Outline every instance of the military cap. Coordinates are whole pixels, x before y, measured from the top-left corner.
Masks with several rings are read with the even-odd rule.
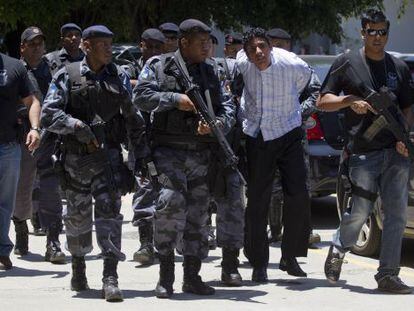
[[[155,28],[151,28],[147,29],[142,33],[141,38],[143,40],[155,40],[160,42],[165,43],[166,39],[163,33],[159,30]]]
[[[225,37],[225,45],[238,44],[243,44],[243,38],[242,34],[238,33],[233,33],[231,34],[226,34]]]
[[[195,19],[187,19],[182,22],[179,27],[180,32],[183,34],[191,32],[205,32],[209,33],[211,32],[211,28],[207,26],[207,25],[200,21]]]
[[[166,33],[176,34],[177,35],[179,31],[179,27],[176,24],[169,22],[165,23],[164,23],[159,26],[159,30],[163,33],[165,34]]]
[[[82,38],[85,39],[101,37],[113,37],[114,35],[106,26],[102,25],[94,25],[85,29],[82,34]]]
[[[21,37],[21,42],[28,41],[29,41],[39,36],[41,36],[45,39],[46,39],[45,35],[42,32],[40,28],[33,26],[27,28],[22,32]]]
[[[76,30],[82,33],[82,29],[77,25],[74,23],[66,23],[68,24],[64,24],[60,29],[60,32],[63,37],[65,33],[71,30]]]
[[[291,37],[289,33],[284,30],[280,28],[274,28],[267,31],[266,34],[268,37],[276,39],[291,40]]]

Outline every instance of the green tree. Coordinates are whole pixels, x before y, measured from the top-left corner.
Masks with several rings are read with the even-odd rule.
[[[137,41],[139,33],[145,28],[158,26],[161,22],[170,21],[178,23],[184,19],[192,17],[214,24],[222,30],[232,29],[240,29],[244,25],[261,26],[266,28],[279,26],[286,29],[298,38],[313,32],[328,35],[334,42],[338,42],[342,36],[341,19],[359,14],[368,7],[377,6],[382,7],[382,0],[272,0],[135,0],[122,0],[118,1],[96,0],[0,0],[0,29],[2,33],[13,31],[19,32],[29,25],[36,25],[42,28],[48,38],[49,45],[57,42],[59,38],[59,26],[69,21],[78,23],[82,27],[86,27],[92,24],[101,23],[111,28],[116,34],[116,41]],[[404,2],[413,0],[400,0]]]

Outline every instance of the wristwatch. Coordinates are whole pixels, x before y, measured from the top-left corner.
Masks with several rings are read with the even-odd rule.
[[[38,127],[31,127],[31,130],[35,130],[36,131],[40,134],[40,128]]]

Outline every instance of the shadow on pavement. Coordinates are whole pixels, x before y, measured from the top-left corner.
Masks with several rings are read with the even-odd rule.
[[[265,303],[254,300],[254,298],[264,296],[268,294],[268,292],[255,290],[233,289],[226,289],[216,288],[216,292],[215,295],[207,296],[202,296],[185,293],[180,293],[174,294],[171,298],[171,300],[183,301],[190,300],[222,300],[239,301],[255,303],[259,304],[263,304]],[[217,283],[213,282],[206,282],[206,283],[215,287]]]
[[[146,298],[153,297],[154,295],[154,291],[152,290],[130,290],[126,289],[126,290],[121,289],[123,294],[124,300],[127,299],[132,299],[140,297],[141,298]],[[73,297],[74,298],[89,299],[103,299],[102,296],[102,290],[100,289],[90,289],[88,290],[76,293]]]
[[[55,275],[51,278],[62,278],[69,274],[69,272],[65,271],[48,271],[40,270],[28,269],[15,266],[12,269],[3,271],[0,274],[0,278],[5,277],[29,277],[36,276]]]
[[[300,291],[300,292],[312,290],[318,288],[328,288],[337,287],[357,293],[361,294],[380,295],[388,295],[387,293],[381,292],[375,289],[367,288],[360,286],[351,285],[346,283],[346,281],[338,281],[336,285],[330,284],[327,280],[323,279],[305,278],[293,280],[287,279],[282,279],[270,280],[269,283],[273,283],[288,290],[295,291]]]

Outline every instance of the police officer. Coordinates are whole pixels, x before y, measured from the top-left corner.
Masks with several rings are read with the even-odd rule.
[[[237,54],[243,47],[243,38],[242,34],[235,32],[233,33],[229,33],[225,35],[225,39],[224,54],[226,58],[230,58],[235,59]]]
[[[284,49],[288,51],[291,51],[291,36],[288,32],[283,29],[279,28],[272,28],[266,32],[267,37],[268,36],[272,46],[275,47]]]
[[[137,177],[137,189],[133,197],[132,207],[134,214],[132,222],[134,226],[138,226],[139,231],[140,247],[133,255],[133,259],[142,265],[147,266],[151,265],[154,261],[153,232],[153,227],[152,220],[155,210],[154,201],[157,194],[148,178]],[[136,86],[138,76],[147,60],[153,56],[161,54],[163,50],[163,46],[166,41],[166,39],[160,30],[153,28],[149,28],[144,31],[141,36],[140,47],[142,54],[135,67],[130,66],[128,71],[131,76],[131,84]],[[148,132],[150,127],[150,116],[148,112],[141,112],[146,123]],[[131,152],[129,156],[130,167],[133,167],[135,161]]]
[[[179,29],[177,25],[173,23],[169,22],[165,22],[167,23],[164,23],[159,26],[159,30],[163,33],[166,39],[164,46],[164,53],[166,53],[175,52],[178,48],[178,41]]]
[[[60,30],[61,37],[61,41],[62,49],[54,51],[45,55],[53,75],[55,73],[65,65],[74,62],[80,61],[83,59],[84,55],[83,51],[80,48],[82,29],[77,25],[73,23],[67,23],[62,26]]]
[[[151,126],[154,162],[159,174],[158,183],[160,190],[156,205],[156,211],[154,221],[154,244],[159,253],[160,267],[160,278],[155,290],[156,296],[160,298],[168,298],[173,294],[174,271],[174,249],[182,238],[183,242],[182,252],[184,256],[184,276],[183,291],[201,295],[211,295],[215,292],[213,288],[204,283],[199,275],[202,260],[208,256],[207,230],[208,204],[209,195],[206,177],[210,155],[209,145],[216,140],[210,135],[211,130],[197,116],[194,104],[184,92],[172,75],[163,71],[172,57],[186,70],[196,84],[200,86],[200,91],[214,112],[225,133],[229,131],[234,122],[234,106],[231,100],[225,100],[217,77],[212,66],[205,62],[209,52],[210,28],[199,20],[187,19],[180,24],[179,50],[174,53],[152,58],[147,62],[139,77],[139,82],[134,91],[134,103],[141,109],[153,113],[153,120]]]
[[[130,97],[131,91],[129,80],[126,74],[111,62],[113,33],[104,25],[96,25],[85,29],[82,34],[83,44],[86,56],[81,62],[75,62],[58,71],[51,84],[42,109],[42,123],[47,130],[64,136],[61,148],[63,165],[62,180],[66,185],[66,195],[68,203],[67,212],[64,216],[68,248],[72,256],[72,270],[71,289],[77,291],[88,289],[85,271],[85,255],[92,250],[92,197],[95,201],[95,224],[98,244],[104,261],[103,276],[103,297],[108,301],[122,301],[122,294],[118,286],[117,264],[119,260],[124,260],[125,256],[121,251],[121,231],[123,217],[120,213],[121,201],[121,187],[124,180],[122,173],[129,170],[123,166],[120,143],[125,143],[125,130],[129,145],[134,147],[135,159],[140,160],[145,149],[140,146],[145,137],[144,122],[141,116],[132,105]]]
[[[42,134],[42,141],[35,154],[36,163],[39,185],[37,192],[38,213],[40,220],[40,224],[47,234],[47,238],[45,260],[54,263],[65,263],[65,254],[61,251],[59,239],[59,234],[62,228],[62,205],[59,193],[59,181],[53,170],[51,159],[56,137],[50,133],[44,131]],[[42,104],[43,99],[47,92],[52,76],[47,62],[43,57],[45,49],[45,37],[40,28],[36,27],[29,27],[23,32],[21,37],[22,41],[20,47],[22,60],[28,71],[35,89],[35,94]],[[27,187],[26,191],[32,192],[32,187]],[[16,225],[16,232],[18,227]]]

